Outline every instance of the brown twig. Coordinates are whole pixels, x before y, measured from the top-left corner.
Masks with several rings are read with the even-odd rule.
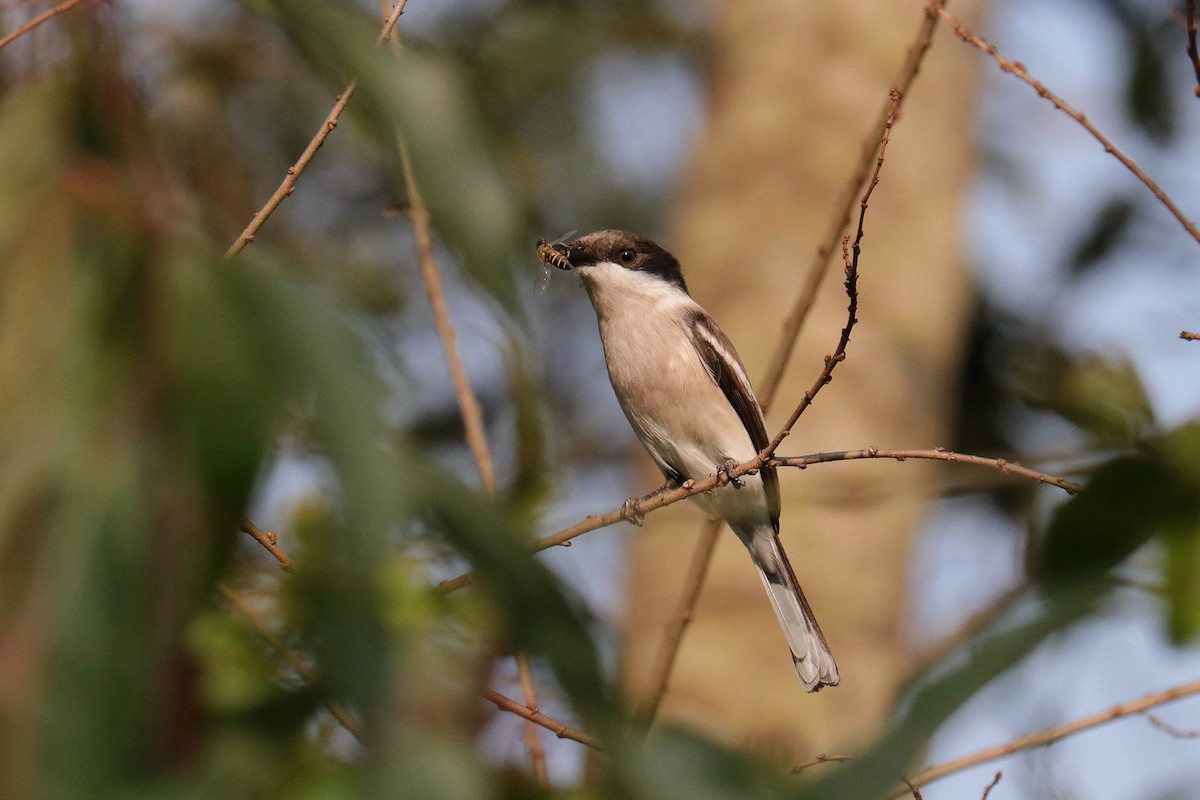
[[[1184,330],[1185,331],[1181,331],[1179,338],[1192,341],[1200,340],[1200,333],[1193,332]]]
[[[989,458],[950,451],[943,448],[925,449],[890,449],[869,447],[864,449],[821,453],[795,457],[780,457],[772,459],[772,463],[782,466],[797,467],[803,469],[813,464],[864,459],[876,459],[880,458],[901,461],[912,459],[938,460],[947,462],[967,464],[995,469],[1000,472],[1016,475],[1060,488],[1073,495],[1083,489],[1083,485],[1000,458]]]
[[[1143,713],[1150,709],[1185,697],[1200,694],[1200,680],[1177,686],[1062,725],[1023,736],[1001,745],[983,750],[923,771],[912,778],[912,783],[917,786],[924,786],[949,775],[977,765],[997,760],[1023,750],[1048,745],[1081,732],[1127,716]],[[904,792],[897,791],[896,797]]]
[[[1000,782],[1003,776],[1002,771],[997,771],[992,781],[985,788],[981,797],[981,800],[987,800],[993,790]]]
[[[923,20],[907,52],[905,63],[893,84],[896,100],[889,99],[884,105],[866,136],[855,169],[840,196],[822,241],[807,269],[805,281],[784,322],[779,340],[771,357],[765,378],[758,386],[758,398],[764,411],[770,406],[784,375],[803,326],[814,304],[833,254],[849,224],[854,205],[863,192],[888,121],[902,105],[924,61],[937,27],[937,14],[926,8]]]
[[[336,126],[346,106],[357,89],[357,79],[353,79],[339,95],[328,114],[295,163],[289,168],[279,186],[266,202],[255,214],[242,232],[225,252],[225,259],[233,258],[252,242],[258,232],[284,199],[292,194],[299,177]],[[385,21],[375,44],[380,44],[390,36],[408,0],[398,0]]]
[[[250,535],[257,541],[272,555],[277,559],[282,569],[292,573],[295,569],[295,562],[277,543],[276,535],[270,531],[264,532],[248,519],[242,518],[240,522],[240,527],[242,531]]]
[[[856,760],[855,756],[837,755],[819,754],[792,768],[791,773],[798,773],[821,764],[839,762],[846,762]]]
[[[1177,220],[1196,242],[1200,244],[1200,231],[1183,213],[1170,197],[1139,166],[1088,120],[1086,116],[1030,75],[1023,64],[1009,59],[999,53],[996,47],[967,29],[936,0],[928,0],[929,6],[951,26],[962,40],[991,56],[1003,71],[1017,77],[1054,105],[1059,110],[1073,119],[1104,147],[1105,151],[1112,155],[1134,175]]]
[[[597,750],[602,749],[596,741],[582,732],[543,714],[534,706],[522,705],[487,687],[482,687],[481,695],[502,710],[514,713],[532,723],[552,731],[560,738],[571,739]],[[306,683],[312,683],[314,673],[301,656],[290,648],[261,622],[250,608],[229,587],[219,586],[220,591],[237,611],[248,619],[257,632],[291,665]],[[281,566],[290,571],[294,562],[291,557],[268,536],[247,520],[243,520],[243,530],[249,533],[280,561]],[[326,705],[337,720],[361,741],[361,726],[356,727],[358,723],[336,701],[325,700]]]
[[[258,636],[275,650],[277,654],[287,662],[306,685],[312,685],[316,679],[315,673],[302,656],[290,647],[267,626],[258,616],[254,609],[236,592],[224,584],[219,584],[217,589],[231,607],[248,622]],[[364,741],[362,726],[341,704],[332,699],[323,697],[322,702],[334,718],[363,745]]]
[[[793,466],[803,468],[813,464],[837,461],[879,458],[902,460],[909,458],[921,458],[969,464],[991,468],[1003,473],[1022,476],[1075,493],[1082,488],[1079,484],[1002,459],[994,459],[942,450],[891,450],[876,448],[867,448],[860,450],[822,453],[791,457],[771,457],[768,462],[777,466]],[[532,545],[531,550],[537,552],[551,547],[569,545],[570,541],[586,533],[627,520],[625,506],[604,514],[590,515],[576,524],[540,539]],[[690,481],[679,487],[663,491],[634,502],[631,510],[638,515],[645,515],[700,493],[712,490],[720,485],[719,479],[714,474],[700,481]],[[474,574],[469,572],[437,584],[436,590],[447,594],[474,583]],[[756,471],[761,467],[760,456],[736,466],[728,475],[736,478]]]
[[[66,1],[24,23],[12,32],[0,39],[0,48],[2,48],[21,36],[39,26],[50,19],[71,9],[87,0],[66,0]]]
[[[1145,716],[1151,726],[1174,738],[1181,739],[1196,739],[1200,738],[1200,730],[1192,729],[1183,729],[1166,722],[1156,715],[1148,712]]]
[[[464,425],[466,439],[478,469],[484,490],[489,496],[495,493],[495,475],[480,407],[471,388],[461,357],[454,328],[446,305],[440,271],[435,258],[430,227],[430,218],[415,180],[408,152],[402,139],[397,142],[409,207],[407,212],[412,222],[419,266],[433,314],[435,324],[454,383],[457,400]]]
[[[539,711],[534,710],[485,686],[481,691],[482,696],[501,710],[515,714],[552,732],[560,739],[570,739],[595,750],[603,750],[602,746],[594,739],[582,731],[547,716]]]
[[[903,781],[907,787],[913,798],[913,800],[923,800],[923,797],[917,786],[912,783],[909,779],[903,777]]]
[[[1185,0],[1185,7],[1187,42],[1187,52],[1192,64],[1196,79],[1196,85],[1194,89],[1196,96],[1200,97],[1200,51],[1197,47],[1197,18],[1196,10],[1197,0]]]
[[[878,182],[901,98],[894,88],[890,93],[891,107],[885,119],[873,173],[861,199],[857,228],[851,249],[853,255],[845,254],[845,289],[848,299],[847,320],[833,354],[825,356],[825,364],[816,381],[804,395],[784,425],[771,442],[758,456],[760,464],[766,463],[781,443],[791,432],[793,426],[812,403],[819,391],[832,380],[833,371],[844,358],[854,326],[857,322],[858,296],[857,286],[859,261],[865,221],[869,200]]]
[[[524,741],[535,780],[539,786],[547,787],[549,783],[545,749],[542,746],[538,729],[538,724],[531,719],[526,719],[524,726]],[[515,654],[518,670],[519,681],[525,706],[531,713],[539,713],[538,693],[533,678],[532,668],[527,656],[522,651]]]
[[[651,674],[649,694],[637,715],[640,722],[647,728],[653,724],[669,684],[681,643],[687,628],[693,619],[695,606],[704,584],[712,555],[723,526],[722,520],[708,518],[700,533],[674,614],[665,627]]]

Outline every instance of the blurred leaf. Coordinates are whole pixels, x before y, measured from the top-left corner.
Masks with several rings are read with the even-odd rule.
[[[1060,350],[1043,345],[1033,345],[1013,357],[1015,378],[1019,394],[1033,407],[1054,411],[1103,442],[1126,444],[1139,439],[1152,429],[1154,422],[1153,412],[1134,365],[1126,359],[1091,356],[1075,359]]]
[[[1200,518],[1200,498],[1195,487],[1184,482],[1159,459],[1140,454],[1117,458],[1104,465],[1092,478],[1083,491],[1063,504],[1053,516],[1034,570],[1034,577],[1046,585],[1059,585],[1065,582],[1098,576],[1121,562],[1155,535],[1184,525],[1193,524]]]
[[[514,346],[505,357],[510,383],[509,390],[512,404],[516,412],[516,462],[506,471],[513,476],[506,492],[506,502],[520,519],[534,520],[540,504],[547,496],[550,490],[546,459],[546,439],[542,405],[542,394],[532,375],[523,353]]]
[[[786,796],[790,782],[778,774],[777,766],[756,761],[743,754],[668,723],[653,730],[646,740],[642,752],[631,752],[625,755],[629,763],[620,765],[620,784],[611,796],[660,800],[767,800]]]
[[[1166,563],[1164,569],[1166,592],[1168,603],[1168,631],[1173,641],[1179,645],[1195,639],[1200,632],[1200,519],[1193,519],[1192,524],[1165,531],[1164,541],[1166,553]]]
[[[1171,138],[1177,127],[1176,117],[1177,113],[1164,59],[1165,50],[1162,46],[1162,37],[1156,36],[1155,32],[1144,27],[1134,27],[1128,29],[1132,53],[1132,67],[1128,82],[1126,99],[1132,119],[1144,132],[1157,141],[1164,142]]]
[[[1106,202],[1092,219],[1092,228],[1074,244],[1067,263],[1073,274],[1078,276],[1109,254],[1124,238],[1134,218],[1135,204],[1127,197],[1114,197]]]

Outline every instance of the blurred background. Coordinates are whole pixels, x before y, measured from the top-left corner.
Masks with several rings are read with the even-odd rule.
[[[1200,344],[1178,336],[1200,326],[1199,243],[1084,129],[940,23],[904,103],[865,225],[857,327],[846,359],[779,453],[940,447],[1019,462],[1094,487],[1076,496],[1001,472],[928,461],[860,461],[783,470],[782,539],[840,663],[843,686],[806,696],[742,546],[721,535],[651,732],[643,744],[634,713],[654,694],[659,660],[705,520],[686,502],[529,557],[526,544],[660,485],[610,392],[591,305],[572,274],[541,275],[535,241],[611,227],[645,232],[680,257],[692,293],[737,344],[776,430],[817,376],[847,314],[837,247],[790,357],[779,345],[860,160],[927,18],[920,0],[551,3],[516,0],[410,0],[389,43],[373,46],[388,4],[298,0],[174,3],[83,0],[0,49],[0,795],[7,797],[885,797],[903,775],[1200,678]],[[1200,110],[1182,3],[1159,0],[963,0],[948,9],[1090,118],[1194,219],[1200,211]],[[1200,698],[1139,715],[923,787],[927,799],[979,796],[1002,768],[993,798],[1200,798]],[[401,146],[432,219],[436,262],[497,475],[495,491],[480,477],[418,262],[420,206],[405,183]],[[224,256],[354,79],[355,96],[289,196],[233,260]],[[522,699],[515,652],[528,654],[542,712],[601,739],[604,755],[494,709],[482,689]],[[56,7],[52,2],[0,3],[0,36]],[[273,532],[295,565],[288,571],[243,531],[243,518]],[[479,585],[450,595],[430,588],[471,568]],[[781,777],[821,753],[861,757]],[[529,768],[531,736],[549,774]]]

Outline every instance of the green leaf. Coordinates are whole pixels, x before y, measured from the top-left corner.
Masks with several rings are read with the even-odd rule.
[[[1104,465],[1093,477],[1082,492],[1064,503],[1054,514],[1034,569],[1034,577],[1047,587],[1098,576],[1120,563],[1156,534],[1196,519],[1198,499],[1196,490],[1185,483],[1159,459],[1148,455],[1132,455],[1115,459]]]

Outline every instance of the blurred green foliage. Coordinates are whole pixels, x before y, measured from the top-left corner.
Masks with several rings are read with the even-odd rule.
[[[388,410],[407,402],[384,377],[371,324],[402,310],[407,293],[339,229],[351,213],[375,214],[400,195],[396,135],[406,139],[444,244],[459,255],[477,290],[509,307],[519,280],[511,272],[529,222],[547,223],[529,177],[577,153],[581,113],[560,104],[556,79],[612,44],[658,46],[686,37],[663,15],[643,9],[513,3],[397,55],[373,45],[373,21],[332,2],[281,0],[231,9],[224,25],[147,57],[105,12],[77,13],[46,66],[6,72],[0,116],[0,654],[0,794],[6,798],[483,798],[563,795],[622,798],[867,797],[885,794],[953,710],[1051,634],[1090,613],[1110,588],[1106,573],[1148,540],[1165,546],[1171,633],[1184,641],[1200,627],[1197,426],[1154,436],[1142,388],[1127,365],[1049,360],[1040,401],[1104,441],[1141,442],[1139,453],[1110,463],[1050,520],[1030,594],[1037,611],[1020,621],[1001,620],[914,683],[891,730],[864,759],[810,785],[776,775],[776,767],[670,726],[643,740],[620,713],[580,601],[525,550],[548,481],[538,383],[513,332],[506,365],[517,443],[503,497],[486,499],[435,458],[435,444],[396,429]],[[606,751],[585,789],[545,790],[501,764],[479,742],[486,715],[477,695],[495,658],[524,649]],[[378,182],[338,195],[336,169],[304,176],[302,189],[234,263],[222,261],[224,248],[299,146],[331,95],[353,77],[359,81],[345,153],[378,171]],[[332,486],[291,519],[299,569],[286,577],[260,562],[234,532],[268,466],[288,438],[302,439],[329,470]],[[478,589],[447,598],[430,591],[423,548],[431,542],[478,570]],[[317,677],[308,683],[217,592],[231,585]],[[337,702],[362,722],[361,744],[333,724],[322,704]],[[611,187],[578,215],[621,204],[621,190]],[[530,144],[551,139],[555,151],[539,163]],[[530,118],[561,126],[516,130]],[[350,255],[318,241],[324,232]]]

